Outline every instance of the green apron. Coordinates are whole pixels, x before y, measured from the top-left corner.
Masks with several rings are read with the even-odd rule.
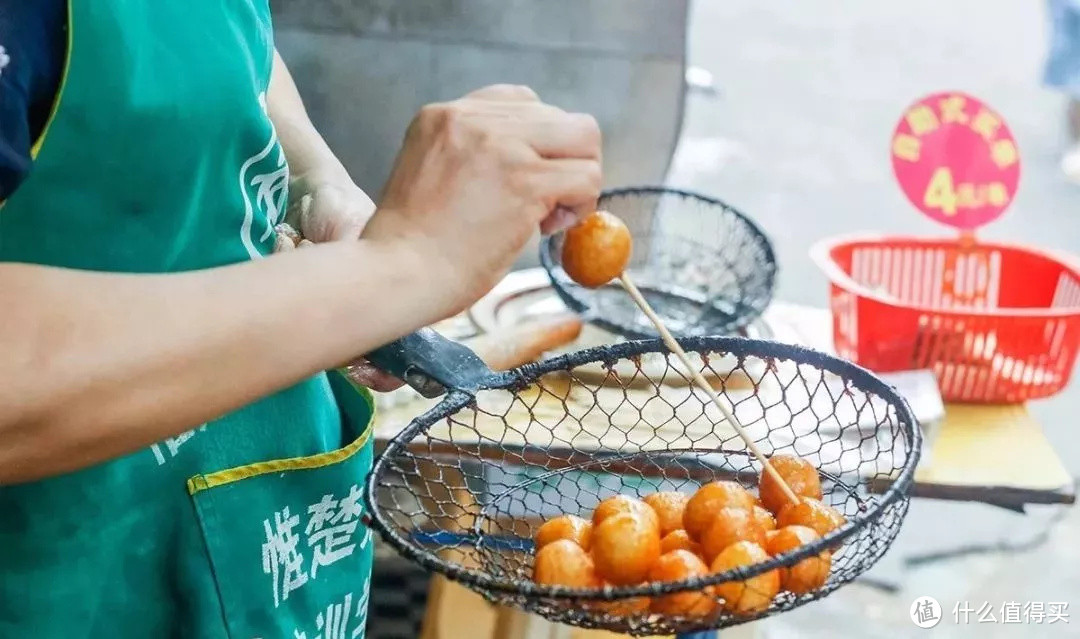
[[[364,636],[373,542],[362,522],[361,490],[372,461],[370,395],[336,373],[322,374],[244,408],[128,456],[75,473],[28,484],[0,487],[0,637],[194,637],[350,639]],[[49,125],[34,149],[36,160],[31,176],[0,209],[0,260],[106,271],[175,272],[262,258],[273,246],[273,226],[284,214],[289,170],[264,106],[274,51],[267,0],[70,0],[69,51],[62,89]]]

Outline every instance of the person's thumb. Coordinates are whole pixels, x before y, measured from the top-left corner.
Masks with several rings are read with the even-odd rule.
[[[273,253],[279,253],[286,252],[294,249],[301,240],[300,235],[288,223],[281,223],[275,227],[275,243]]]
[[[327,185],[318,189],[311,199],[310,206],[304,213],[305,217],[304,221],[312,230],[313,239],[320,241],[357,240],[376,209],[375,205],[367,195],[359,188],[343,189],[334,185]]]
[[[404,385],[403,381],[391,375],[380,370],[366,360],[361,358],[346,366],[346,373],[351,380],[363,386],[379,392],[388,392],[397,389]]]

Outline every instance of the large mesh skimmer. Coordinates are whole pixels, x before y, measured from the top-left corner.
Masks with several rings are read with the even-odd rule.
[[[377,364],[400,375],[425,376],[449,392],[396,435],[376,461],[365,491],[372,526],[401,554],[476,591],[492,602],[520,608],[559,622],[638,635],[671,634],[726,626],[787,610],[826,595],[868,569],[884,554],[899,530],[908,506],[908,494],[922,439],[911,410],[896,392],[869,372],[850,363],[799,347],[733,337],[682,338],[681,344],[767,454],[798,454],[820,468],[825,502],[841,512],[848,522],[819,540],[765,562],[686,581],[589,590],[542,586],[532,582],[533,535],[542,521],[563,513],[588,517],[599,500],[617,493],[639,496],[661,489],[692,493],[698,485],[718,479],[734,480],[753,490],[760,470],[743,443],[658,340],[635,341],[584,350],[504,372],[492,372],[465,348],[426,330],[372,355]],[[756,588],[754,577],[815,555],[831,547],[832,568],[825,586],[802,596],[781,591],[764,610],[747,617],[718,612],[705,617],[654,614],[638,603],[669,593],[705,590],[718,601],[743,579],[743,593]]]
[[[621,218],[633,235],[633,253],[627,271],[671,332],[678,337],[731,334],[760,316],[772,299],[777,267],[772,247],[766,236],[749,218],[720,200],[691,192],[661,187],[635,187],[608,191],[601,196],[598,207]],[[571,280],[560,265],[564,232],[542,239],[539,258],[561,300],[589,321],[610,332],[635,339],[657,336],[654,327],[617,282],[595,289],[584,288]]]

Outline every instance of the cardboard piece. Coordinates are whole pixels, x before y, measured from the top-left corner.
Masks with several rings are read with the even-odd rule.
[[[946,404],[946,416],[933,443],[933,458],[921,464],[916,472],[914,496],[967,501],[974,501],[1015,508],[1031,503],[1075,503],[1075,494],[1072,478],[1038,424],[1023,405]]]
[[[958,489],[969,488],[992,497],[994,492],[1007,493],[1027,493],[1035,500],[1041,492],[1047,503],[1073,503],[1075,498],[1072,488],[1073,480],[1042,431],[1024,405],[973,405],[951,404],[946,406],[946,418],[936,439],[932,463],[918,468],[915,481],[922,486],[915,494],[931,493],[953,487]]]

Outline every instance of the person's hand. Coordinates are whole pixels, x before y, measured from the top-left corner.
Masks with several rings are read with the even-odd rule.
[[[375,204],[366,193],[347,178],[323,178],[317,175],[296,177],[289,185],[289,201],[285,222],[290,227],[298,232],[299,237],[294,237],[279,228],[275,252],[309,244],[343,240],[357,240],[375,210]]]
[[[276,228],[275,252],[282,252],[315,244],[334,241],[358,240],[367,222],[375,211],[375,205],[367,195],[350,180],[321,180],[311,177],[301,177],[290,184],[290,201],[285,222]],[[345,366],[344,372],[355,382],[378,392],[388,392],[402,387],[403,381],[376,368],[362,357]]]
[[[601,134],[594,117],[569,113],[541,102],[534,92],[524,87],[501,85],[480,90],[453,102],[428,105],[413,120],[375,213],[361,236],[366,240],[395,243],[409,248],[418,268],[431,274],[432,287],[420,294],[429,295],[447,317],[461,311],[489,290],[505,274],[538,225],[546,234],[570,225],[581,216],[595,211],[601,183]]]

